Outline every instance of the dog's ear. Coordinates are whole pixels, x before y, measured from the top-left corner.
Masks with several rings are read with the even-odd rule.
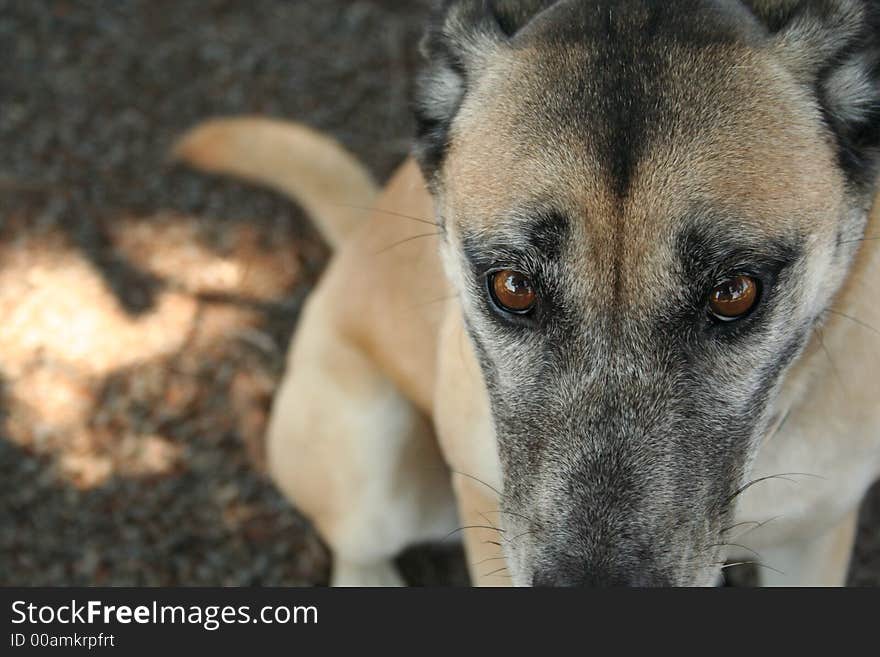
[[[417,124],[416,156],[429,182],[441,163],[446,150],[449,129],[470,84],[479,77],[488,58],[500,48],[506,47],[509,41],[530,19],[547,6],[554,4],[555,0],[442,0],[436,9],[422,43],[422,52],[427,61],[417,81],[414,103]]]
[[[853,182],[860,184],[874,184],[880,162],[880,2],[876,0],[745,0],[772,33],[776,49],[787,67],[815,96],[827,124],[837,140],[841,166]]]

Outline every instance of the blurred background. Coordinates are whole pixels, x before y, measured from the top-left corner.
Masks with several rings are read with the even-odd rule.
[[[207,117],[248,113],[297,119],[337,137],[382,180],[407,156],[412,126],[407,104],[428,0],[104,0],[0,0],[0,585],[310,585],[327,583],[328,559],[321,541],[264,476],[262,434],[300,304],[320,273],[329,253],[298,208],[272,193],[168,165],[167,154],[176,136]],[[415,584],[465,584],[462,553],[455,545],[412,550],[401,560],[405,575]],[[880,585],[880,488],[864,506],[851,584]]]

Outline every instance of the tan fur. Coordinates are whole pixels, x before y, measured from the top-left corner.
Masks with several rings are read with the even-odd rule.
[[[625,211],[630,221],[622,221],[614,209],[615,197],[585,134],[548,134],[546,148],[531,142],[520,145],[523,123],[511,106],[511,97],[538,106],[551,74],[542,67],[537,53],[530,59],[517,51],[518,61],[496,60],[497,73],[491,68],[469,94],[454,125],[456,132],[444,171],[444,210],[466,216],[469,229],[497,230],[508,209],[526,205],[528,200],[549,195],[572,216],[580,218],[588,239],[603,247],[609,239],[621,240],[614,232],[615,222],[639,228],[639,233],[622,236],[634,252],[648,252],[671,216],[681,216],[689,209],[683,203],[699,196],[725,203],[758,232],[789,229],[793,220],[800,227],[832,226],[829,218],[841,200],[842,178],[835,168],[832,149],[817,143],[812,116],[792,116],[783,109],[792,104],[790,98],[804,94],[788,73],[751,50],[704,50],[698,54],[670,46],[669,60],[697,60],[689,66],[728,71],[713,89],[711,78],[700,94],[712,94],[719,118],[711,122],[683,101],[677,123],[665,127],[669,134],[638,166]],[[802,165],[793,175],[786,164],[795,152]],[[551,76],[566,79],[568,72],[554,69]],[[611,248],[596,248],[594,254],[615,251]]]

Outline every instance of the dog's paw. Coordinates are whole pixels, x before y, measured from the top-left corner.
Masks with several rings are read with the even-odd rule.
[[[391,561],[381,561],[365,564],[346,562],[337,559],[334,563],[331,581],[331,585],[335,587],[402,587],[407,585]]]

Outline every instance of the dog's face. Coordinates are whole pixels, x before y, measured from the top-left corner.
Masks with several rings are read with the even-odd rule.
[[[774,404],[785,373],[804,347],[840,285],[859,242],[872,196],[880,107],[878,23],[867,2],[825,0],[786,2],[616,0],[472,2],[446,2],[425,42],[431,62],[420,86],[418,153],[446,230],[444,254],[488,388],[504,478],[502,513],[510,572],[516,584],[711,584],[719,572],[724,532],[757,450],[784,410]]]

